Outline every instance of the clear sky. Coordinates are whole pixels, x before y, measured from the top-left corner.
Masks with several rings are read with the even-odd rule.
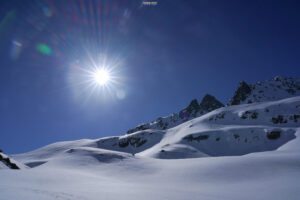
[[[129,129],[143,122],[151,121],[182,109],[194,98],[200,99],[208,92],[225,104],[233,94],[240,80],[244,80],[250,83],[271,78],[277,75],[300,77],[300,1],[252,0],[247,1],[201,0],[159,0],[153,5],[143,5],[142,1],[127,0],[87,1],[36,0],[32,1],[0,0],[0,7],[0,134],[0,148],[9,153],[22,153],[58,141],[92,138],[124,134]],[[111,81],[104,87],[95,85],[89,73],[96,68],[104,66],[110,70]]]

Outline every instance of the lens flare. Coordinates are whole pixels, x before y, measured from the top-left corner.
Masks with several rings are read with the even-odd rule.
[[[51,55],[52,51],[50,47],[48,45],[40,43],[40,44],[37,45],[37,50],[41,53],[47,55]]]

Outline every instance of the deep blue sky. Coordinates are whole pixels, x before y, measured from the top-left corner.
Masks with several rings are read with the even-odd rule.
[[[278,1],[258,0],[240,1],[188,0],[184,1],[174,0],[158,1],[157,6],[141,6],[142,1],[73,1],[49,0],[25,1],[3,0],[0,3],[0,59],[1,63],[0,84],[0,148],[9,153],[22,153],[58,141],[86,138],[97,138],[113,135],[122,135],[129,129],[143,122],[147,122],[180,110],[194,98],[201,99],[206,92],[214,95],[225,104],[233,94],[240,80],[245,80],[250,83],[271,78],[276,75],[300,77],[300,8],[299,1]],[[110,91],[94,90],[83,83],[82,72],[77,68],[89,70],[93,60],[100,64],[105,56],[108,64],[114,67],[114,72],[118,82]],[[43,51],[38,49],[39,44],[45,47]]]

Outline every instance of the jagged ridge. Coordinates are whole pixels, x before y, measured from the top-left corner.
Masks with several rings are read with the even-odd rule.
[[[127,131],[127,135],[141,130],[152,129],[163,130],[174,127],[184,122],[200,116],[207,113],[224,106],[224,105],[213,96],[209,94],[206,94],[203,98],[200,104],[198,103],[197,99],[193,99],[187,107],[182,110],[178,113],[174,113],[166,117],[160,117],[156,120],[152,122],[142,124],[134,128]]]

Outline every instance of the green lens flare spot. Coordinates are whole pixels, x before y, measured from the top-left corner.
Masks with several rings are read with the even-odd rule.
[[[37,50],[41,53],[47,55],[51,55],[52,51],[51,49],[48,45],[44,44],[38,44],[37,46]]]

